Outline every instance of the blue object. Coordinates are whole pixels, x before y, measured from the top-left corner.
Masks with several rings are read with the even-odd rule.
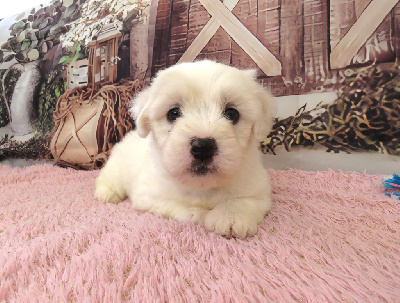
[[[389,196],[393,196],[398,198],[400,201],[400,176],[396,174],[393,174],[393,176],[387,177],[382,179],[382,183],[385,189],[385,195]]]

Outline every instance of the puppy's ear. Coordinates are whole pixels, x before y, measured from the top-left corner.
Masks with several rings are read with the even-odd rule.
[[[257,76],[257,70],[246,70],[246,72],[252,79],[254,86],[255,86],[253,91],[257,100],[259,104],[259,109],[256,115],[256,121],[253,128],[255,138],[259,141],[263,140],[269,133],[272,128],[273,122],[273,117],[275,114],[276,109],[275,100],[263,86],[259,84],[256,78]]]
[[[257,93],[261,108],[257,115],[257,119],[254,125],[254,135],[257,140],[261,141],[268,135],[272,128],[273,124],[273,117],[275,113],[275,102],[272,96],[264,89],[260,87],[260,91]]]
[[[149,133],[151,129],[150,118],[149,120],[148,110],[150,99],[150,94],[149,89],[146,89],[141,92],[134,98],[130,112],[135,120],[137,134],[144,139]]]

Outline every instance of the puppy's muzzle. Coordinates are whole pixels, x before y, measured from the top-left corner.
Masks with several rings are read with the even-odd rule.
[[[213,157],[218,151],[218,149],[216,141],[214,138],[193,138],[191,141],[191,151],[190,149],[191,154],[195,159],[200,161],[203,162],[211,162]]]

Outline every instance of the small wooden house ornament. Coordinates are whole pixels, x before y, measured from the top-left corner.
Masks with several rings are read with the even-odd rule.
[[[122,33],[116,28],[114,24],[106,24],[99,32],[94,41],[89,43],[90,51],[89,49],[88,80],[88,87],[97,88],[102,84],[102,85],[116,82],[117,78],[117,69],[118,51],[119,41],[122,35]]]

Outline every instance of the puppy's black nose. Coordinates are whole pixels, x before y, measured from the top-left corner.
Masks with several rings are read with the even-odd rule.
[[[191,142],[191,153],[195,159],[202,161],[211,160],[213,156],[217,153],[218,150],[216,142],[214,138],[193,138]]]

